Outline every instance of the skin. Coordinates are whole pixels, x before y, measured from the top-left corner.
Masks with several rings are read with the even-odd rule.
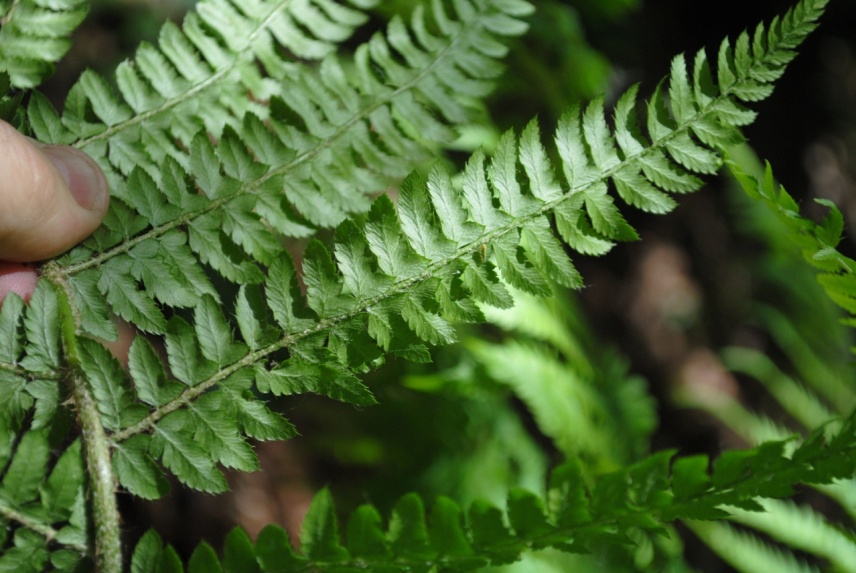
[[[38,275],[34,263],[54,257],[68,250],[95,231],[105,216],[109,202],[109,190],[104,174],[94,161],[81,151],[67,146],[45,146],[22,135],[6,122],[0,121],[0,305],[8,293],[14,292],[27,301],[34,290]]]

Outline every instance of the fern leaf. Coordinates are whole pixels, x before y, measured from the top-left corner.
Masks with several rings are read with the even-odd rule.
[[[763,572],[816,573],[820,571],[817,567],[808,564],[787,553],[768,545],[753,535],[739,532],[724,524],[699,522],[690,525],[691,529],[728,562],[738,570],[747,573]]]
[[[784,443],[771,443],[754,450],[730,452],[717,461],[711,474],[706,456],[672,459],[674,452],[662,452],[616,472],[599,476],[591,489],[584,482],[579,465],[572,462],[554,469],[545,497],[518,488],[509,493],[507,514],[485,502],[475,502],[467,514],[465,528],[460,507],[451,500],[440,498],[427,518],[422,500],[413,493],[402,497],[395,506],[385,531],[377,510],[366,504],[355,511],[346,544],[341,540],[331,495],[325,488],[315,497],[301,534],[302,555],[294,555],[287,535],[277,527],[266,528],[253,547],[243,533],[233,532],[227,542],[226,563],[230,561],[229,546],[240,547],[241,563],[251,563],[254,554],[261,563],[276,563],[280,571],[365,569],[389,571],[428,571],[439,563],[449,572],[461,572],[516,561],[525,549],[553,547],[566,552],[584,552],[596,544],[627,540],[630,529],[637,528],[653,533],[662,530],[662,522],[699,515],[699,508],[707,508],[706,519],[720,519],[729,515],[719,507],[753,506],[756,496],[779,497],[796,482],[822,483],[854,473],[853,450],[856,445],[856,425],[852,416],[845,421],[840,431],[825,441],[823,430],[813,433],[791,458],[783,456]],[[744,544],[740,541],[738,554],[731,553],[734,563],[753,571],[771,564],[790,567],[798,562],[775,552],[743,552]],[[164,550],[146,537],[134,555]],[[691,522],[693,529],[706,536],[712,530],[701,522]]]
[[[0,566],[23,571],[41,571],[48,561],[59,560],[75,566],[86,560],[88,552],[84,504],[84,472],[80,441],[59,443],[47,428],[26,431],[12,445],[16,432],[3,424],[0,428],[0,439],[4,445],[4,469],[0,479],[0,520],[12,535],[3,537],[4,548],[0,560]],[[61,544],[49,546],[47,542],[57,539]]]
[[[262,2],[240,12],[227,2],[200,3],[198,14],[189,15],[182,30],[168,23],[161,32],[161,49],[142,45],[135,64],[124,64],[118,71],[120,95],[111,94],[109,85],[90,72],[72,91],[61,119],[40,96],[32,98],[32,128],[45,141],[76,142],[108,170],[115,196],[104,227],[84,245],[91,251],[79,250],[65,261],[77,276],[96,263],[111,273],[96,284],[114,312],[149,332],[163,333],[166,325],[161,313],[145,298],[173,307],[193,307],[199,300],[193,293],[215,295],[200,263],[208,265],[229,281],[259,283],[262,279],[258,264],[269,265],[281,251],[276,235],[307,236],[313,225],[332,226],[342,221],[347,213],[366,211],[369,205],[362,194],[377,191],[426,155],[426,147],[448,139],[446,126],[440,134],[419,123],[431,101],[444,110],[460,107],[456,85],[442,85],[438,78],[462,68],[471,79],[494,77],[497,63],[483,53],[489,37],[521,33],[518,28],[488,24],[499,9],[489,3],[460,3],[447,35],[432,36],[427,21],[450,17],[439,3],[428,15],[421,8],[413,14],[413,28],[420,28],[421,46],[402,40],[411,33],[396,19],[385,37],[379,34],[356,52],[358,77],[346,74],[339,59],[329,55],[315,71],[280,62],[282,84],[275,94],[249,77],[254,59],[273,67],[270,41],[304,56],[319,56],[366,18],[355,9],[318,0],[295,3]],[[111,334],[104,306],[93,300],[91,281],[69,276],[86,333],[99,336]],[[247,109],[223,109],[231,92],[250,91],[258,100],[270,100],[270,106],[251,104]],[[307,53],[288,43],[306,32],[294,28],[295,21],[310,27],[321,43]],[[161,95],[154,108],[132,101],[133,117],[123,111],[122,97],[151,92]],[[398,64],[380,57],[394,46],[426,69],[397,68]],[[171,246],[159,249],[147,239],[162,241],[169,235]],[[248,28],[247,38],[235,39],[233,27]],[[391,87],[376,79],[376,73],[398,82]],[[523,15],[522,3],[508,7],[511,14]],[[190,178],[205,195],[190,191]]]
[[[252,270],[248,258],[269,264],[278,248],[272,231],[293,236],[307,236],[314,226],[331,227],[343,221],[346,215],[368,209],[364,194],[377,192],[426,156],[429,149],[450,139],[450,128],[430,117],[424,105],[444,111],[453,125],[471,117],[458,92],[463,85],[480,84],[479,94],[489,87],[504,49],[488,57],[484,50],[503,36],[520,34],[525,27],[508,24],[528,12],[519,4],[498,7],[489,2],[457,2],[454,16],[438,3],[430,13],[419,7],[413,14],[412,31],[394,19],[386,35],[378,34],[356,51],[356,73],[344,72],[344,63],[328,53],[366,19],[358,9],[319,0],[259,2],[240,10],[227,1],[202,1],[181,29],[169,23],[162,28],[159,48],[143,44],[134,61],[122,64],[116,72],[120,94],[114,94],[106,81],[88,72],[72,90],[62,118],[40,97],[35,97],[30,111],[33,130],[44,141],[74,143],[103,164],[114,191],[114,212],[131,205],[156,234],[188,221],[207,237],[190,237],[190,245],[200,258],[229,279],[243,281]],[[212,214],[198,195],[193,206],[174,190],[187,188],[183,182],[165,179],[161,167],[170,160],[190,171],[209,199],[223,200],[233,206]],[[139,232],[125,233],[109,219],[106,228],[86,244],[100,252]],[[298,67],[281,59],[283,49],[305,58],[325,58],[318,68]],[[427,31],[436,19],[449,19],[448,29],[438,37]],[[211,249],[214,228],[226,231],[226,244]],[[307,34],[302,25],[312,25],[316,38],[297,40]],[[402,67],[395,59],[401,56],[418,68]],[[504,26],[494,25],[498,14],[509,17]],[[270,76],[259,78],[256,64]],[[216,250],[237,255],[223,258]],[[247,31],[238,39],[234,28]]]
[[[500,346],[472,341],[467,346],[482,363],[488,366],[488,374],[494,379],[511,386],[533,413],[540,429],[555,442],[558,448],[568,456],[588,452],[600,452],[608,449],[604,432],[593,423],[596,418],[591,412],[597,409],[597,398],[571,368],[563,368],[560,362],[550,359],[550,350],[509,342]]]
[[[806,507],[797,506],[790,502],[775,500],[760,500],[760,505],[764,508],[763,512],[748,512],[744,510],[735,510],[729,518],[733,521],[748,526],[767,534],[789,546],[826,559],[837,569],[843,571],[853,571],[856,560],[856,545],[851,534],[841,530],[828,522],[821,515]]]
[[[42,2],[35,0],[23,0],[16,2],[5,3],[0,14],[0,70],[9,74],[12,85],[21,88],[31,88],[37,86],[53,72],[54,64],[64,56],[71,46],[69,36],[80,24],[88,13],[89,3],[84,0],[54,0],[50,2]]]
[[[479,317],[474,300],[505,307],[510,302],[487,255],[496,240],[500,272],[537,291],[541,276],[569,286],[580,286],[582,280],[553,231],[552,212],[567,202],[584,197],[578,221],[588,217],[590,224],[577,230],[606,241],[634,237],[609,194],[610,185],[620,192],[631,172],[660,196],[670,191],[646,175],[643,160],[664,168],[663,172],[702,174],[718,164],[719,150],[705,147],[707,155],[695,155],[704,166],[679,159],[673,149],[701,121],[735,125],[735,119],[720,111],[735,103],[730,88],[761,82],[745,69],[708,100],[685,102],[680,115],[696,111],[678,124],[673,111],[657,95],[648,106],[649,139],[633,134],[636,153],[619,155],[615,144],[628,146],[628,134],[607,127],[601,102],[565,116],[556,133],[565,181],[556,178],[534,122],[519,137],[505,136],[501,154],[489,163],[479,151],[467,162],[460,191],[440,168],[433,168],[427,182],[410,177],[399,210],[384,196],[376,200],[364,222],[344,225],[331,252],[317,240],[309,243],[301,269],[307,295],[299,295],[295,265],[278,247],[252,208],[252,194],[234,191],[255,189],[259,182],[241,182],[232,175],[255,173],[260,157],[241,150],[227,130],[219,147],[200,134],[190,143],[190,163],[207,167],[205,175],[192,174],[207,196],[190,194],[180,161],[166,161],[170,167],[160,182],[137,169],[130,179],[141,213],[129,216],[164,221],[173,215],[153,207],[165,200],[182,211],[189,205],[194,209],[122,242],[129,223],[120,221],[105,230],[121,242],[88,260],[79,252],[50,270],[60,286],[97,263],[102,268],[99,284],[113,310],[145,330],[164,333],[170,373],[186,388],[163,404],[152,388],[164,385],[142,349],[130,377],[112,389],[115,415],[104,420],[116,444],[142,432],[154,432],[149,452],[190,484],[206,490],[221,490],[224,482],[213,467],[225,453],[214,455],[186,439],[187,432],[211,436],[184,408],[213,388],[255,379],[258,389],[276,394],[310,391],[361,404],[374,401],[353,373],[367,368],[386,350],[418,358],[423,345],[447,344],[456,339],[449,320]],[[240,264],[269,265],[268,279],[261,293],[283,333],[263,347],[235,335],[256,334],[241,310],[243,328],[233,328],[201,273],[186,248],[178,223],[218,233],[219,241],[232,241]],[[169,250],[176,261],[156,274],[134,263],[156,248]],[[753,58],[753,66],[782,66],[787,59],[772,37],[767,50]],[[193,324],[176,314],[167,322],[157,302],[171,307],[193,302]],[[460,19],[486,17],[495,8],[467,9],[464,1],[458,5]],[[266,373],[263,363],[285,349],[290,356],[281,367]],[[129,396],[145,397],[149,412],[121,407]],[[676,97],[693,97],[682,76],[673,70]],[[56,347],[46,347],[38,354],[47,366],[55,362]],[[785,18],[794,29],[787,38],[806,32],[805,22]],[[78,307],[76,316],[94,315],[104,308]],[[196,302],[178,300],[177,293],[195,291]],[[390,61],[385,73],[411,75]],[[383,36],[376,36],[368,50],[382,51]],[[269,136],[283,135],[274,118]],[[650,203],[626,199],[650,210],[661,210]],[[437,3],[432,17],[439,21],[444,8]],[[636,119],[627,111],[622,131]],[[164,184],[167,176],[180,187],[167,189]],[[30,338],[46,337],[33,326]],[[449,19],[449,29],[459,29],[461,23]],[[815,18],[819,13],[813,8],[804,17]],[[256,134],[263,128],[250,119]],[[88,322],[102,325],[106,316]],[[229,440],[241,440],[229,429]]]
[[[459,186],[438,166],[424,180],[409,177],[398,209],[386,196],[369,203],[364,196],[403,176],[468,115],[466,101],[455,95],[459,87],[471,95],[483,94],[505,49],[499,38],[521,33],[529,4],[513,1],[432,3],[431,9],[415,9],[410,29],[397,19],[357,50],[352,68],[329,53],[333,44],[349,34],[364,17],[348,5],[318,0],[233,4],[226,0],[204,0],[180,29],[170,24],[163,28],[159,47],[144,46],[117,74],[118,93],[96,75],[86,74],[69,94],[61,118],[40,95],[33,97],[29,114],[35,134],[48,141],[73,143],[95,157],[106,169],[117,194],[103,228],[82,246],[46,266],[29,310],[14,301],[0,311],[0,375],[10,380],[9,420],[17,426],[32,407],[54,407],[63,393],[43,391],[59,384],[62,353],[86,384],[74,387],[78,403],[91,393],[98,407],[86,411],[114,454],[120,482],[137,495],[154,498],[165,492],[161,466],[191,488],[218,493],[227,487],[218,465],[250,470],[257,464],[245,438],[283,439],[295,430],[252,395],[251,387],[275,394],[314,392],[365,405],[374,399],[357,377],[387,351],[424,361],[427,347],[454,341],[452,321],[481,318],[476,301],[506,307],[510,300],[500,277],[540,293],[549,279],[574,287],[583,283],[557,234],[582,250],[602,253],[612,242],[637,238],[613,197],[649,212],[667,212],[674,204],[668,193],[695,191],[702,175],[715,171],[735,129],[755,117],[741,102],[762,98],[822,11],[824,0],[806,0],[771,28],[760,28],[764,41],[723,44],[715,85],[702,57],[696,57],[691,86],[683,58],[675,63],[668,87],[657,90],[639,115],[634,92],[622,98],[621,119],[610,129],[601,101],[567,112],[554,136],[560,160],[552,164],[535,121],[518,137],[509,132],[491,162],[479,151],[468,161]],[[442,532],[426,523],[423,501],[409,495],[397,505],[383,546],[410,571],[441,555],[450,568],[476,568],[484,554],[511,561],[527,546],[558,546],[578,551],[599,540],[624,540],[629,526],[657,530],[659,521],[715,512],[721,505],[749,504],[758,495],[786,495],[796,481],[821,482],[853,473],[839,457],[852,443],[852,423],[827,447],[820,438],[798,447],[792,460],[783,457],[783,443],[720,458],[708,484],[674,504],[668,453],[605,477],[584,497],[592,502],[557,521],[550,504],[534,494],[513,492],[508,531],[491,508],[478,513],[489,526],[468,540],[457,526],[460,510],[444,500],[436,511]],[[310,514],[302,550],[314,565],[347,563],[353,557],[339,541],[331,501],[322,495]],[[145,341],[133,345],[128,375],[92,337],[112,334],[109,312],[165,340],[166,366]],[[133,555],[132,568],[180,569],[174,552],[149,535]],[[308,246],[299,272],[277,236],[309,236],[318,227],[338,227],[332,249],[314,239]],[[45,462],[30,463],[18,451],[2,478],[24,498],[36,498],[22,475],[44,473]],[[234,305],[206,275],[210,272],[248,286]],[[244,563],[252,544],[236,533],[227,544],[227,562]],[[295,66],[280,55],[285,51],[324,61],[315,69]],[[82,501],[70,513],[68,540],[81,535]],[[377,535],[361,544],[382,554]],[[558,530],[560,520],[582,530]],[[365,217],[343,222],[351,214],[369,212]],[[12,541],[26,547],[28,533]]]
[[[752,376],[764,385],[767,390],[773,394],[779,404],[805,428],[816,428],[833,418],[834,414],[826,408],[812,391],[806,388],[779,370],[774,363],[765,356],[751,350],[743,348],[728,348],[723,351],[723,361],[729,369]]]

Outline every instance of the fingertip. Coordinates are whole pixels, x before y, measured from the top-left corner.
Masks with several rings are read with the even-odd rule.
[[[15,293],[25,301],[28,301],[34,290],[38,279],[38,276],[35,270],[23,264],[17,263],[0,262],[0,307],[5,297],[10,293]]]
[[[103,217],[106,212],[109,199],[107,180],[100,168],[88,155],[72,147],[66,146],[46,146],[41,150],[51,161],[65,182],[72,196],[81,208]]]
[[[23,262],[44,260],[58,255],[70,249],[97,229],[106,214],[109,202],[109,191],[105,176],[96,163],[80,150],[66,146],[44,146],[28,139],[4,122],[0,123],[0,199],[0,260]]]

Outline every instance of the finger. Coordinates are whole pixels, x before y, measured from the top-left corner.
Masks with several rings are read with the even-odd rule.
[[[35,288],[38,277],[35,270],[19,263],[6,263],[0,262],[0,306],[2,306],[2,302],[9,293],[15,293],[27,302]]]
[[[99,226],[106,212],[109,200],[108,186],[103,173],[94,161],[81,151],[65,146],[45,146],[40,148],[5,122],[0,122],[0,260],[22,262],[43,260],[60,254],[84,239]]]

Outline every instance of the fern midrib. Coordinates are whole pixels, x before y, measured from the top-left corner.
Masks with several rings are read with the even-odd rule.
[[[50,380],[57,380],[61,378],[61,373],[54,371],[31,372],[14,363],[0,362],[0,370],[6,371],[24,378]]]
[[[112,435],[111,441],[115,444],[146,431],[166,415],[180,408],[242,368],[251,366],[261,360],[309,336],[320,333],[340,323],[364,313],[367,309],[392,297],[406,292],[414,285],[435,276],[438,272],[454,262],[481,250],[482,245],[505,235],[550,212],[577,193],[582,192],[608,179],[632,162],[636,161],[648,154],[659,150],[673,138],[690,129],[691,125],[700,118],[706,117],[721,99],[729,99],[730,92],[725,91],[668,135],[656,140],[641,152],[627,157],[617,165],[603,172],[600,178],[580,186],[573,187],[561,197],[545,203],[532,213],[512,219],[504,226],[488,232],[472,242],[456,250],[452,255],[431,263],[421,272],[393,283],[387,291],[368,299],[363,299],[349,312],[323,319],[317,325],[299,332],[291,332],[278,341],[264,348],[248,353],[245,357],[221,370],[204,381],[186,390],[178,397],[157,409],[141,421]],[[733,84],[751,80],[747,78]]]
[[[122,569],[122,552],[119,517],[115,493],[116,485],[111,456],[112,452],[97,402],[93,397],[81,363],[79,347],[76,334],[79,324],[78,310],[73,306],[68,286],[63,280],[51,277],[56,290],[60,321],[60,339],[68,367],[67,381],[80,426],[84,458],[89,479],[89,490],[92,518],[96,525],[94,529],[94,549],[96,568],[104,573],[119,573]]]
[[[77,141],[71,144],[75,147],[82,148],[94,142],[107,139],[119,132],[144,122],[156,115],[167,111],[190,99],[214,84],[223,77],[235,69],[241,63],[254,57],[254,53],[250,48],[245,51],[237,53],[232,61],[216,70],[211,76],[192,87],[179,96],[165,101],[159,106],[111,126],[100,133]],[[275,5],[248,37],[248,45],[252,44],[253,39],[260,33],[266,30],[270,21],[280,10],[284,10],[293,0],[282,0],[279,4]]]
[[[49,542],[54,541],[60,533],[48,524],[44,523],[25,515],[9,505],[4,500],[0,499],[0,517],[7,520],[16,522],[22,526],[41,535]],[[77,544],[63,544],[67,547],[84,556],[88,555],[89,551],[86,546]]]
[[[203,208],[185,213],[170,222],[150,230],[85,261],[69,265],[60,269],[61,274],[67,277],[87,269],[97,267],[113,257],[126,253],[135,246],[151,238],[156,238],[176,228],[217,209],[240,196],[254,193],[273,177],[285,175],[290,171],[311,160],[345,135],[353,126],[367,118],[376,110],[392,101],[399,95],[413,89],[439,65],[470,29],[466,22],[462,22],[459,30],[451,39],[447,46],[442,49],[436,58],[409,82],[373,101],[372,104],[363,108],[340,126],[331,136],[318,142],[316,146],[299,154],[286,165],[272,169],[255,180],[241,185],[233,194],[213,200]],[[471,22],[476,22],[486,13],[484,9]]]
[[[8,25],[10,21],[12,21],[13,16],[17,8],[22,0],[13,0],[13,1],[8,11],[4,17],[0,19],[0,26],[4,26]]]

